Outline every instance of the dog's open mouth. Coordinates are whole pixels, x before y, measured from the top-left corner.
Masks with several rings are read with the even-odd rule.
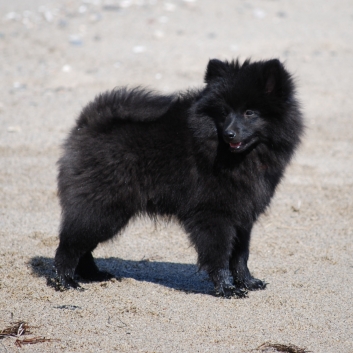
[[[229,143],[230,149],[230,151],[234,153],[241,152],[247,147],[250,141],[251,140],[243,140],[245,141],[235,142],[231,142]]]
[[[243,142],[240,142],[236,143],[229,143],[231,149],[237,149],[241,148],[241,147],[243,144]]]
[[[247,149],[256,142],[257,139],[255,138],[249,138],[239,142],[229,142],[230,151],[236,153],[241,152]]]

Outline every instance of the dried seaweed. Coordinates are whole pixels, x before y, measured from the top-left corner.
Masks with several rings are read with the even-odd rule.
[[[258,350],[262,350],[260,351],[265,352],[269,349],[273,349],[277,351],[277,352],[288,353],[307,353],[311,352],[305,349],[307,348],[301,348],[291,344],[287,345],[283,344],[276,344],[268,342],[265,342],[256,349]]]
[[[11,336],[14,337],[19,337],[22,335],[31,333],[29,325],[25,322],[23,321],[19,321],[14,323],[13,324],[13,325],[6,328],[1,331],[0,332],[0,339]]]
[[[20,339],[21,336],[25,335],[32,334],[30,328],[35,328],[38,326],[32,326],[30,327],[27,322],[21,321],[17,321],[19,322],[15,322],[10,326],[0,331],[0,339],[2,339],[6,337],[16,337],[15,345],[18,347],[22,347],[22,345],[33,344],[45,342],[57,341],[57,339],[51,339],[40,336],[38,337],[26,338]],[[6,348],[5,346],[5,350],[7,351]]]
[[[51,339],[43,337],[32,337],[34,338],[30,338],[22,339],[23,340],[17,339],[15,342],[15,344],[16,346],[21,348],[23,346],[21,345],[34,344],[46,342],[50,342],[54,340],[52,339]]]

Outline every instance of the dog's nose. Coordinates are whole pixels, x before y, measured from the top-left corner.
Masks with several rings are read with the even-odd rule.
[[[236,133],[232,130],[225,130],[223,134],[225,138],[229,139],[233,139],[236,135]]]

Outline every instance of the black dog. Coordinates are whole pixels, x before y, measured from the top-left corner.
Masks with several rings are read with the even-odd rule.
[[[278,60],[239,63],[210,60],[205,77],[206,85],[203,89],[165,96],[139,89],[117,89],[100,95],[84,108],[64,146],[64,153],[59,162],[58,184],[62,213],[59,247],[56,252],[55,263],[59,284],[65,287],[79,287],[74,278],[75,273],[85,279],[96,281],[107,279],[109,274],[98,269],[91,253],[99,243],[110,239],[125,227],[133,216],[141,214],[175,216],[188,234],[197,251],[199,267],[207,271],[215,286],[217,294],[228,297],[233,295],[244,296],[247,290],[263,289],[267,284],[252,277],[247,266],[249,251],[250,234],[254,223],[269,204],[286,167],[300,141],[303,129],[302,117],[295,95],[294,83],[290,75]],[[228,279],[229,270],[235,281]]]

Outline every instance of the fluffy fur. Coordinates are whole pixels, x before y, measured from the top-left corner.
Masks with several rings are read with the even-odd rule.
[[[101,94],[84,108],[64,145],[64,152],[59,162],[58,188],[62,212],[59,247],[56,252],[55,263],[59,282],[65,287],[78,287],[74,277],[75,273],[88,280],[105,280],[110,274],[98,270],[91,253],[99,243],[106,241],[119,233],[132,217],[139,214],[175,216],[187,233],[197,252],[199,266],[208,272],[215,286],[216,293],[223,296],[244,296],[246,291],[266,288],[266,283],[252,277],[247,266],[251,230],[258,217],[266,209],[302,135],[303,125],[292,78],[280,62],[275,60],[239,63],[210,60],[206,71],[204,88],[166,96],[138,88],[132,89],[122,88]],[[229,280],[229,270],[234,280]]]

